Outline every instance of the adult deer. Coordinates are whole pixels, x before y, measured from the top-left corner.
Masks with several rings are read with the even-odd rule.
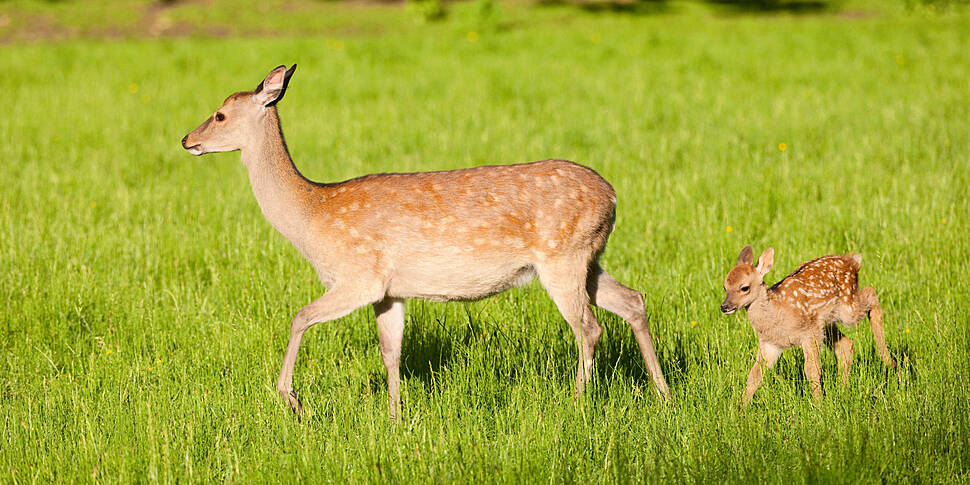
[[[381,353],[388,374],[389,414],[396,418],[400,404],[399,367],[404,321],[404,298],[421,298],[440,301],[481,299],[538,278],[574,332],[580,353],[575,385],[580,393],[590,376],[594,350],[602,332],[589,303],[621,316],[632,327],[645,363],[661,396],[669,398],[669,391],[661,371],[646,319],[642,296],[614,280],[596,262],[613,227],[616,196],[611,186],[593,170],[568,161],[554,160],[507,166],[490,166],[439,172],[369,175],[338,183],[314,183],[303,177],[293,163],[284,140],[277,107],[296,68],[276,67],[254,90],[231,94],[217,111],[183,139],[181,145],[193,155],[239,150],[262,214],[310,261],[328,292],[300,310],[293,319],[277,390],[295,413],[301,414],[301,404],[292,386],[294,366],[303,335],[314,324],[337,319],[365,305],[372,305],[376,315]]]

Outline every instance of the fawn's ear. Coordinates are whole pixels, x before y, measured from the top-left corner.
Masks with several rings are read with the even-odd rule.
[[[772,269],[773,263],[774,252],[773,248],[768,247],[762,254],[759,258],[756,270],[762,277]]]
[[[295,63],[288,71],[284,65],[279,66],[270,72],[254,91],[253,96],[256,102],[267,107],[272,106],[281,100],[286,90],[289,81],[296,69]]]
[[[738,257],[737,263],[738,265],[745,264],[749,264],[749,265],[753,263],[753,251],[752,246],[748,245],[743,248]]]

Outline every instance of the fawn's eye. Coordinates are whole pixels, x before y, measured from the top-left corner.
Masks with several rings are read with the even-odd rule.
[[[741,286],[741,291],[744,292],[748,292],[750,288],[750,286],[743,286],[742,288]]]
[[[219,122],[224,121],[225,117],[224,113],[218,112],[215,115],[215,120]]]

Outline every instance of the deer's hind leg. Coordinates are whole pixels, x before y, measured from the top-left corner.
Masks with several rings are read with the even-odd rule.
[[[640,293],[619,283],[603,270],[598,264],[594,263],[590,269],[587,286],[588,291],[592,304],[617,315],[624,319],[630,326],[638,343],[645,364],[650,373],[659,394],[665,398],[670,398],[670,392],[661,370],[651,334],[647,322],[643,299]]]
[[[589,297],[586,287],[586,281],[589,264],[584,258],[564,258],[556,261],[548,261],[536,267],[540,281],[573,331],[576,338],[579,355],[576,382],[577,394],[581,394],[592,373],[593,354],[603,331],[589,305]]]
[[[878,354],[886,366],[891,368],[895,366],[895,362],[889,352],[885,342],[884,330],[882,324],[882,316],[883,312],[876,293],[872,287],[867,286],[856,293],[850,310],[847,315],[843,315],[843,322],[849,325],[859,322],[868,315]]]

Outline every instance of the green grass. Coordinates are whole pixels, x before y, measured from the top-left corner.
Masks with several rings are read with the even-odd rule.
[[[408,16],[328,4],[388,28],[337,37],[197,38],[0,45],[0,87],[6,99],[0,129],[0,483],[329,481],[622,483],[648,481],[852,482],[963,481],[970,479],[968,373],[970,274],[969,198],[970,18],[960,9],[940,15],[886,9],[863,15],[713,15],[691,4],[663,15],[585,14],[572,7],[502,6],[507,26],[469,37],[461,5],[444,24],[421,27]],[[536,283],[475,304],[409,302],[403,361],[404,419],[395,426],[387,422],[385,381],[371,309],[310,329],[297,364],[295,384],[304,400],[305,420],[297,423],[273,389],[293,314],[324,291],[310,266],[261,216],[236,153],[191,158],[178,143],[232,91],[253,88],[273,66],[294,61],[300,65],[280,110],[291,153],[301,170],[315,180],[335,181],[377,171],[432,170],[560,157],[590,165],[612,182],[619,196],[617,225],[602,263],[616,278],[644,292],[654,337],[675,400],[668,406],[656,400],[630,330],[613,315],[598,313],[606,331],[597,353],[595,382],[579,402],[571,400],[577,353],[570,331]],[[888,346],[900,364],[898,373],[883,371],[865,322],[847,331],[858,351],[849,386],[838,386],[834,356],[823,351],[824,401],[813,404],[796,350],[787,352],[744,414],[736,410],[757,342],[745,317],[719,314],[722,278],[747,243],[776,249],[775,281],[806,259],[850,250],[864,255],[861,283],[875,287],[884,305]]]

